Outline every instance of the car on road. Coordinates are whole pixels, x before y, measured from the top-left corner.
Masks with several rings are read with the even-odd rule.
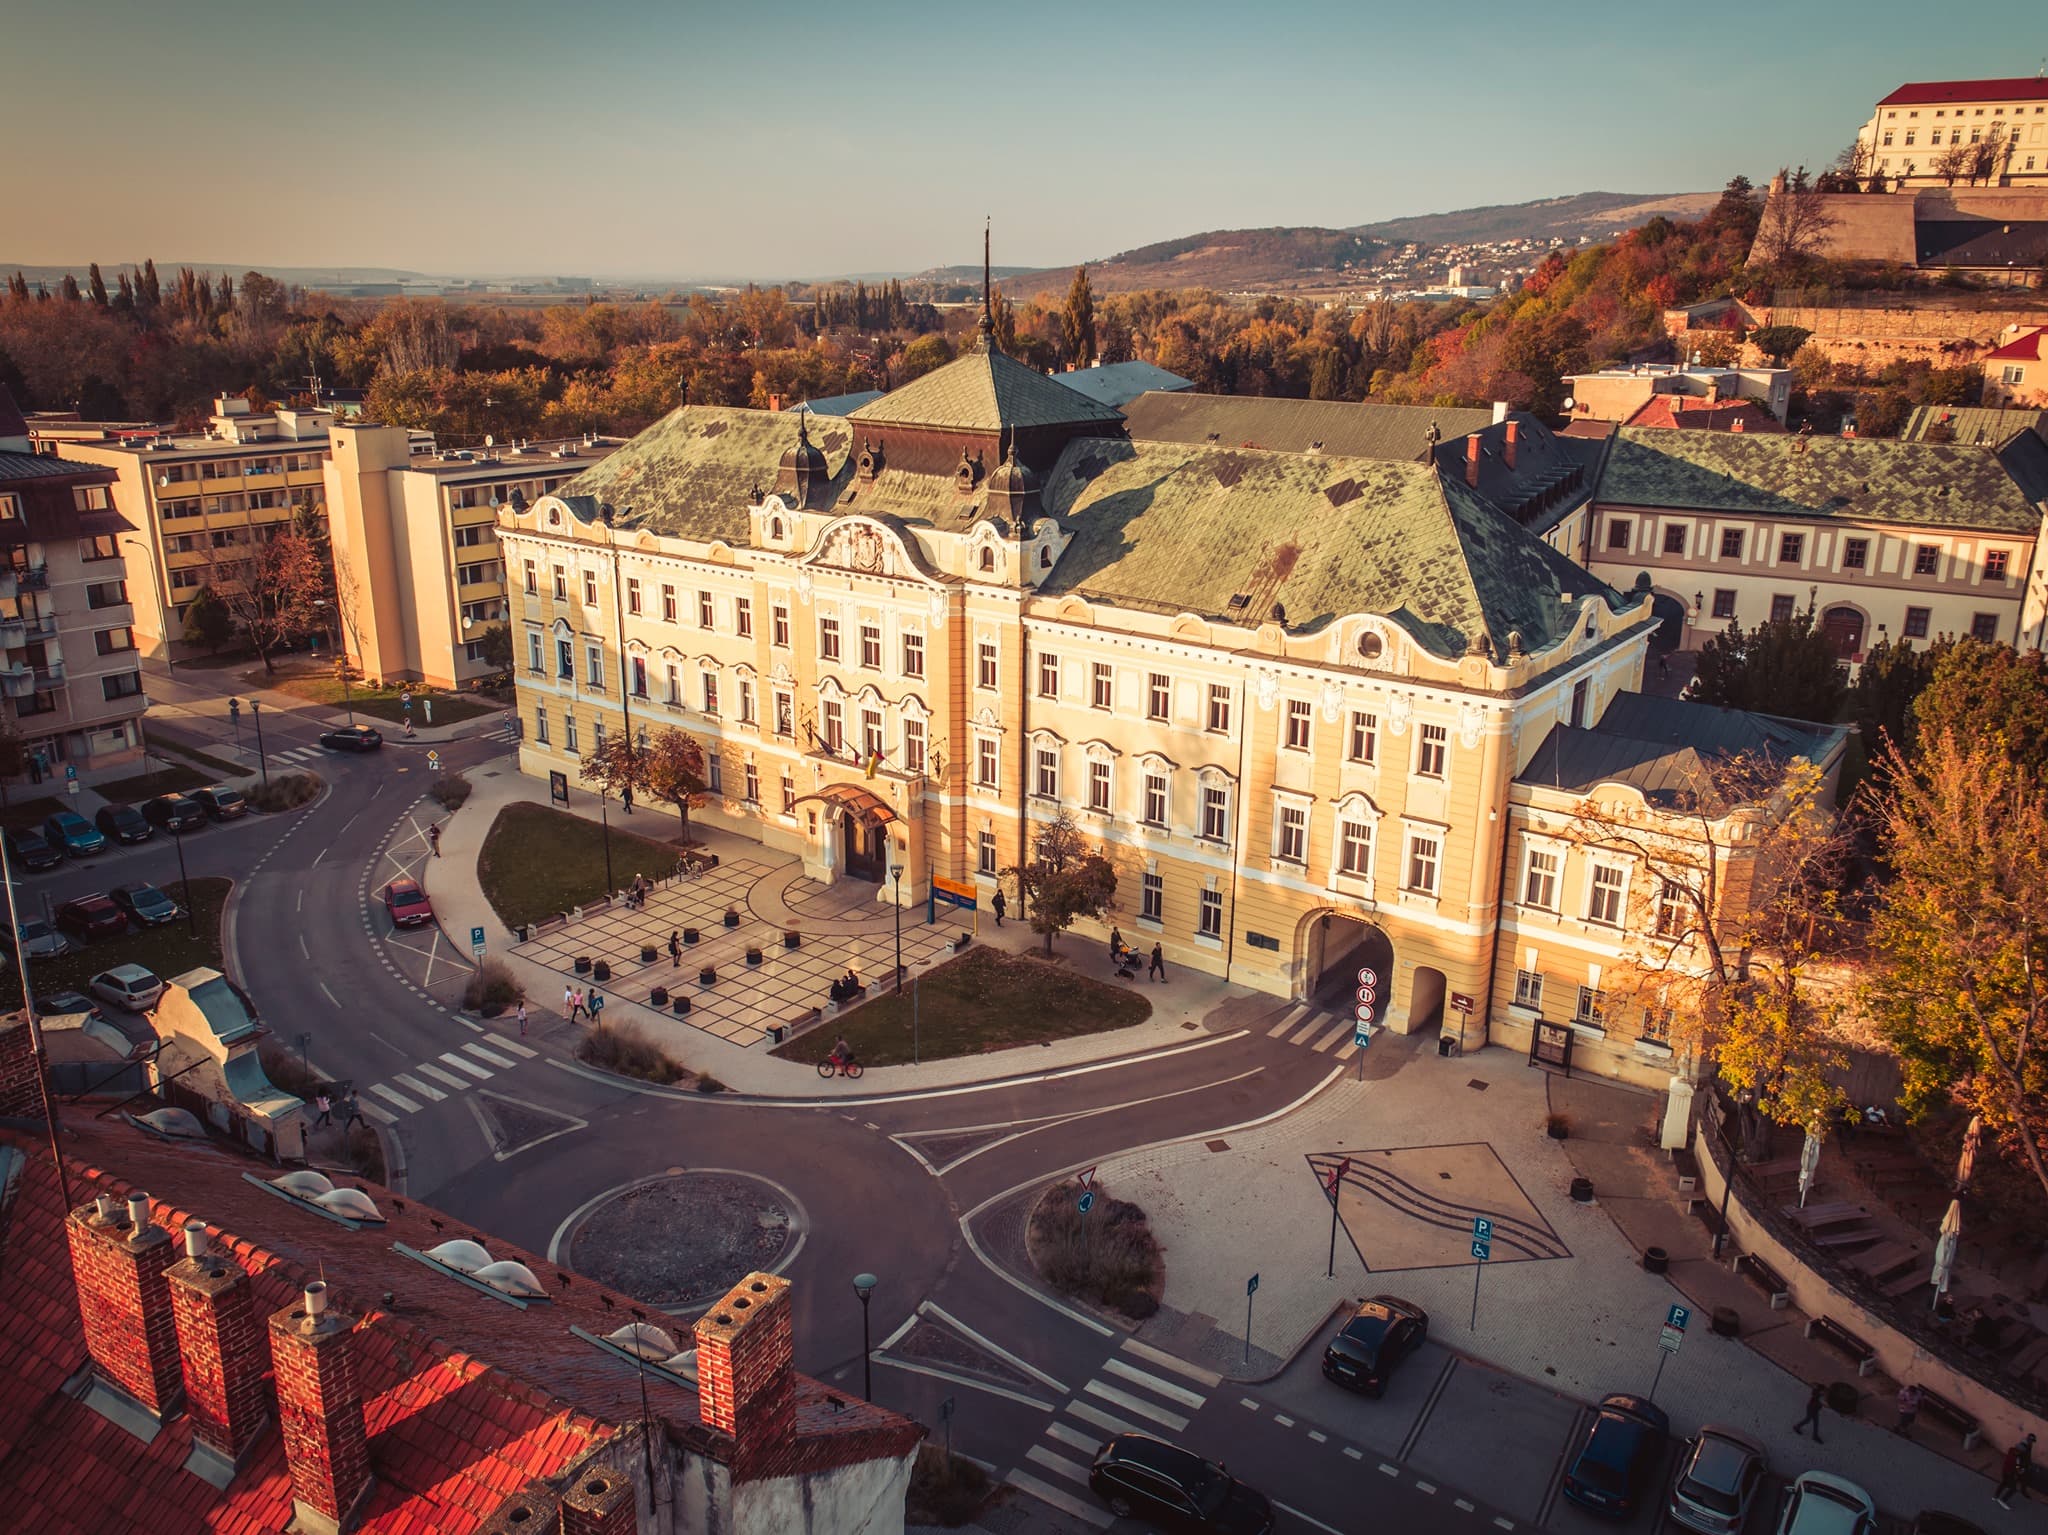
[[[433,911],[428,897],[415,880],[401,877],[388,883],[383,893],[383,899],[394,928],[407,928],[428,925],[433,921]]]
[[[157,796],[145,802],[142,807],[145,816],[154,826],[178,832],[194,829],[206,823],[206,811],[188,795],[173,792]]]
[[[37,831],[25,828],[8,830],[3,833],[9,864],[35,871],[56,867],[62,863],[63,855],[60,850],[52,847]]]
[[[1099,1450],[1090,1468],[1089,1485],[1119,1517],[1136,1517],[1164,1524],[1171,1529],[1230,1535],[1264,1535],[1274,1527],[1273,1507],[1266,1497],[1229,1475],[1224,1467],[1177,1446],[1141,1433],[1122,1433],[1109,1440]]]
[[[1379,1397],[1398,1365],[1428,1339],[1429,1317],[1420,1307],[1392,1295],[1380,1295],[1364,1301],[1323,1352],[1322,1372],[1326,1378],[1348,1389]]]
[[[239,790],[223,785],[215,785],[190,791],[189,798],[198,803],[211,819],[221,821],[233,820],[246,815],[249,810],[249,803]]]
[[[131,1011],[141,1012],[153,1007],[165,989],[165,983],[144,966],[125,963],[94,975],[88,983],[90,992],[103,1000]]]
[[[39,918],[32,918],[19,923],[18,932],[22,952],[28,960],[55,958],[70,952],[72,945],[52,924]]]
[[[1794,1479],[1785,1492],[1777,1535],[1875,1535],[1878,1511],[1868,1493],[1854,1483],[1828,1473],[1809,1471]]]
[[[56,909],[55,924],[67,934],[82,941],[124,934],[128,929],[128,914],[105,893],[91,893],[63,903]]]
[[[140,883],[115,886],[109,893],[113,902],[140,927],[161,926],[175,920],[183,911],[174,899],[152,885]]]
[[[1764,1484],[1767,1461],[1765,1450],[1751,1437],[1729,1427],[1707,1423],[1683,1449],[1669,1495],[1668,1512],[1671,1522],[1706,1535],[1738,1535],[1745,1527]]]
[[[106,845],[106,837],[81,815],[66,809],[51,815],[44,821],[43,836],[50,845],[73,857],[86,857],[103,851]]]
[[[34,997],[34,1007],[38,1016],[47,1018],[80,1015],[97,1020],[104,1020],[104,1013],[92,999],[77,991],[62,990]]]
[[[378,750],[384,742],[381,733],[368,726],[358,724],[322,733],[318,739],[321,746],[335,750],[366,752]]]
[[[94,818],[95,824],[104,836],[122,843],[138,843],[150,840],[155,830],[144,815],[131,804],[102,806]]]
[[[1636,1511],[1655,1471],[1669,1436],[1668,1414],[1644,1397],[1617,1393],[1603,1399],[1575,1448],[1567,1450],[1567,1469],[1560,1487],[1566,1497],[1595,1512],[1626,1518]]]

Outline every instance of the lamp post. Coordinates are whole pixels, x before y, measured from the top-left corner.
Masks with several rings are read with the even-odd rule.
[[[609,830],[606,789],[600,786],[600,802],[601,822],[603,829],[603,844],[606,873],[606,891],[608,898],[614,892],[613,872],[609,840]]]
[[[268,784],[267,759],[265,755],[260,720],[260,699],[251,697],[250,706],[253,721],[254,720],[260,771],[263,785],[267,788]]]
[[[168,818],[177,851],[182,890],[188,923],[188,934],[196,939],[196,917],[194,913],[182,843],[182,830],[178,819],[175,813]]]
[[[901,881],[905,864],[898,858],[890,866],[889,873],[895,885],[894,914],[895,944],[895,991],[900,997],[903,987],[903,972],[901,942]]]
[[[863,1345],[863,1399],[872,1402],[871,1352],[869,1324],[869,1305],[871,1296],[878,1283],[877,1276],[865,1272],[854,1276],[853,1285],[862,1307]]]

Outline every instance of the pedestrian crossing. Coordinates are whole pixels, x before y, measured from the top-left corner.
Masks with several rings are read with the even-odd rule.
[[[303,764],[329,757],[331,753],[316,745],[269,752],[270,759]]]
[[[1027,1448],[1023,1464],[1009,1470],[1006,1482],[1044,1503],[1097,1529],[1108,1529],[1115,1517],[1088,1487],[1093,1456],[1106,1440],[1122,1433],[1170,1434],[1181,1432],[1221,1382],[1220,1376],[1128,1337],[1120,1347],[1047,1426],[1042,1440]]]
[[[369,1085],[357,1099],[363,1116],[386,1126],[395,1124],[401,1116],[416,1113],[428,1105],[439,1103],[497,1075],[497,1071],[514,1067],[521,1059],[534,1059],[539,1052],[515,1040],[493,1036],[488,1044],[471,1042],[439,1055],[435,1060],[417,1062],[408,1070],[394,1073],[388,1080]]]
[[[1333,1060],[1348,1061],[1357,1051],[1354,1019],[1302,1002],[1283,1012],[1267,1030],[1268,1038],[1283,1039],[1290,1045],[1304,1045],[1314,1053],[1335,1052]]]

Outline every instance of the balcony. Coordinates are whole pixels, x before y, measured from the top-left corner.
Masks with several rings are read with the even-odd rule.
[[[66,673],[64,663],[60,661],[51,661],[45,667],[35,670],[33,674],[37,690],[49,690],[62,687],[66,684]]]
[[[0,671],[0,696],[10,699],[19,700],[30,697],[35,692],[35,673],[29,667],[17,665]]]
[[[17,618],[0,619],[0,649],[10,650],[23,647],[28,643],[27,625],[24,620]]]
[[[45,592],[48,588],[48,572],[46,564],[21,568],[12,568],[9,573],[13,579],[16,589],[20,592]],[[4,591],[0,595],[8,595]]]

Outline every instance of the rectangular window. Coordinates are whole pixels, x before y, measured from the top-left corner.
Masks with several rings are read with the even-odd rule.
[[[558,639],[556,643],[557,657],[557,674],[560,679],[571,680],[574,676],[572,643],[567,639]]]
[[[998,789],[999,780],[997,743],[991,739],[983,738],[977,740],[977,766],[976,781],[978,787],[989,790]],[[992,834],[984,833],[992,845]],[[986,872],[993,872],[992,868]]]
[[[715,749],[706,753],[707,789],[711,794],[723,794],[723,758]]]
[[[544,705],[537,704],[535,710],[535,737],[537,742],[544,745],[551,744],[547,713]]]
[[[1849,538],[1844,540],[1843,551],[1843,568],[1849,570],[1864,570],[1867,566],[1869,540],[1862,538]]]
[[[1994,643],[1998,636],[1998,615],[1990,613],[1973,614],[1970,631],[1973,638],[1984,643]]]
[[[778,648],[788,648],[790,644],[790,618],[788,605],[777,603],[771,607],[771,643]]]
[[[699,628],[707,631],[715,629],[715,607],[712,595],[708,592],[699,590],[696,595],[697,607],[697,623]]]
[[[1770,621],[1774,624],[1786,624],[1792,621],[1794,614],[1794,597],[1786,593],[1772,596],[1770,610]]]
[[[1657,937],[1672,940],[1680,939],[1688,930],[1690,907],[1684,887],[1672,880],[1661,879],[1653,931]]]
[[[1689,529],[1685,526],[1673,524],[1665,527],[1663,535],[1663,552],[1668,555],[1684,555],[1687,551]]]
[[[1089,810],[1107,814],[1111,809],[1111,768],[1108,762],[1091,760],[1089,764]]]
[[[862,624],[859,631],[860,653],[860,664],[863,669],[879,670],[882,664],[881,631],[878,625]]]
[[[109,701],[138,696],[143,692],[143,686],[140,671],[106,676],[101,679],[104,699]]]
[[[1226,842],[1228,838],[1229,790],[1221,786],[1204,786],[1202,790],[1201,838],[1216,842]]]
[[[674,623],[677,619],[678,609],[676,588],[671,584],[664,584],[661,589],[662,609],[661,617],[665,622]]]
[[[861,751],[864,759],[879,758],[883,748],[883,720],[879,711],[864,708],[861,715],[862,732],[861,741]]]
[[[738,721],[747,726],[756,724],[754,683],[742,677],[737,684]]]
[[[1543,982],[1541,972],[1516,970],[1513,1006],[1540,1012]]]
[[[1347,820],[1340,824],[1338,841],[1339,869],[1342,874],[1355,878],[1369,878],[1372,870],[1373,829],[1371,823]]]
[[[715,715],[719,713],[720,703],[718,674],[706,670],[701,674],[703,702],[703,710],[706,714]]]
[[[759,783],[757,765],[751,760],[744,762],[743,775],[743,798],[747,803],[759,805]]]
[[[523,590],[530,595],[538,593],[536,562],[532,559],[524,559],[523,564]]]
[[[1529,851],[1525,878],[1524,905],[1552,912],[1557,911],[1557,893],[1563,857],[1557,850],[1533,847]]]
[[[997,647],[992,640],[980,640],[977,645],[977,664],[976,687],[991,691],[997,687]]]
[[[990,829],[984,828],[979,831],[977,839],[977,872],[983,876],[994,877],[997,872],[997,850],[995,833]]]
[[[642,600],[641,583],[638,578],[627,578],[627,610],[630,614],[639,615],[642,611]]]
[[[1645,1006],[1643,1014],[1640,1037],[1643,1042],[1653,1044],[1668,1046],[1674,1017],[1674,1009]]]
[[[819,618],[820,654],[822,659],[836,661],[841,658],[841,641],[840,624],[837,617],[826,615]]]
[[[1924,544],[1916,546],[1913,570],[1914,574],[1931,576],[1938,573],[1940,558],[1940,550],[1938,546]]]
[[[1632,519],[1624,518],[1611,518],[1609,522],[1607,544],[1609,550],[1625,551],[1629,549],[1632,539]]]
[[[1592,870],[1588,901],[1587,919],[1591,922],[1616,927],[1621,925],[1623,896],[1626,879],[1625,871],[1618,867],[1595,864]]]
[[[793,736],[793,696],[789,692],[778,690],[774,696],[775,720],[775,733],[778,737],[787,738]]]
[[[565,710],[565,744],[568,751],[573,754],[580,752],[578,720],[573,710]]]
[[[1144,778],[1144,790],[1142,819],[1146,825],[1156,828],[1163,828],[1167,825],[1168,805],[1168,779],[1164,774],[1148,772]]]
[[[1214,732],[1226,732],[1230,729],[1231,707],[1231,688],[1226,684],[1210,684],[1208,691],[1207,729]]]
[[[1907,607],[1902,632],[1906,637],[1923,638],[1928,635],[1931,615],[1931,610],[1926,607]]]
[[[1603,995],[1597,987],[1582,985],[1577,988],[1577,1000],[1574,1022],[1600,1027],[1605,1022],[1605,1007]]]
[[[1798,564],[1803,556],[1804,542],[1804,535],[1800,533],[1786,533],[1781,535],[1779,549],[1779,562]]]
[[[1141,881],[1141,902],[1140,919],[1156,923],[1163,921],[1163,875],[1148,872],[1143,875]]]
[[[1441,839],[1437,834],[1411,831],[1408,836],[1405,889],[1425,895],[1437,895],[1440,869]]]
[[[1097,662],[1091,665],[1091,707],[1102,710],[1113,708],[1113,670],[1109,664]]]
[[[1049,654],[1043,654],[1039,657],[1037,672],[1037,693],[1041,698],[1056,699],[1059,693],[1060,675],[1060,665],[1057,657]]]
[[[844,746],[844,721],[842,704],[835,700],[826,700],[821,707],[821,718],[823,726],[823,740],[827,751],[834,755],[840,754]]]
[[[1288,805],[1281,808],[1278,827],[1276,856],[1282,860],[1298,864],[1306,863],[1307,822],[1308,818],[1305,807]]]
[[[586,678],[588,686],[594,689],[602,689],[604,685],[604,672],[603,653],[601,647],[593,644],[586,648]]]
[[[781,775],[781,795],[782,813],[786,816],[794,816],[796,812],[796,792],[794,780],[790,772],[786,768]]]
[[[552,567],[553,594],[556,601],[567,601],[567,589],[565,568],[558,564]]]
[[[1445,775],[1448,733],[1447,727],[1440,724],[1424,724],[1419,727],[1416,771],[1419,776],[1442,779]]]
[[[1054,799],[1058,797],[1059,783],[1059,763],[1056,749],[1040,747],[1034,751],[1034,793],[1043,798]]]
[[[1353,711],[1350,716],[1348,760],[1361,764],[1373,764],[1376,760],[1377,726],[1376,713]]]
[[[528,663],[529,671],[539,675],[543,670],[543,647],[541,634],[537,631],[528,631]]]
[[[1166,721],[1170,714],[1171,688],[1170,680],[1166,674],[1153,673],[1148,676],[1147,703],[1147,719],[1155,721]]]
[[[1581,678],[1574,682],[1569,705],[1568,723],[1571,728],[1577,729],[1585,727],[1589,701],[1590,679]]]
[[[120,552],[116,538],[112,535],[100,535],[79,540],[79,554],[82,562],[91,562],[119,558]]]
[[[1285,727],[1285,745],[1288,750],[1309,751],[1312,732],[1312,704],[1303,700],[1288,700]]]
[[[751,598],[737,597],[734,602],[735,624],[735,632],[740,637],[751,637],[753,633]]]
[[[86,589],[89,608],[99,609],[126,604],[129,600],[125,580],[89,583]]]
[[[1984,578],[1988,581],[2003,581],[2007,578],[2009,561],[2009,552],[2005,550],[1993,550],[1986,553],[1984,557]]]
[[[1713,595],[1712,615],[1717,619],[1733,619],[1736,615],[1737,592],[1732,589],[1716,589]]]
[[[647,697],[646,669],[644,657],[635,656],[630,658],[632,692],[635,696],[643,699]]]
[[[903,735],[903,770],[912,774],[923,774],[926,769],[926,725],[920,720],[905,720],[902,727]]]
[[[1743,556],[1744,550],[1745,534],[1743,529],[1726,529],[1721,533],[1720,548],[1720,558],[1740,560]]]
[[[584,600],[585,606],[596,606],[598,599],[597,579],[594,572],[586,571],[582,573]]]
[[[902,672],[905,677],[919,679],[925,677],[925,649],[924,636],[918,632],[906,632],[902,637]]]
[[[1223,913],[1223,900],[1221,892],[1213,889],[1201,892],[1198,930],[1201,936],[1220,939],[1222,933]]]

